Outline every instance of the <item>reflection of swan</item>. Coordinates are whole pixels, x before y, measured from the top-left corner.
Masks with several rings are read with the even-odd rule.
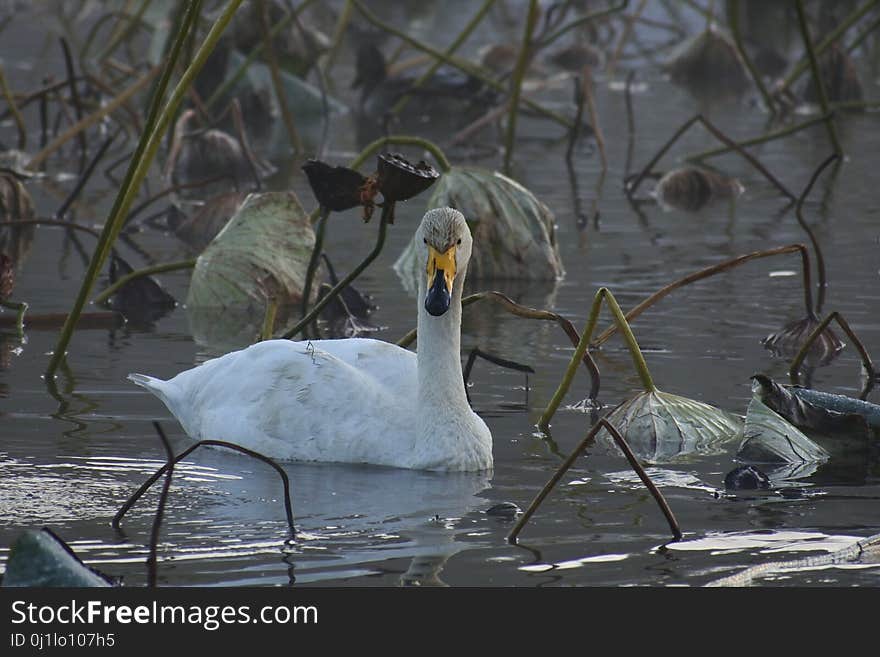
[[[419,276],[418,332],[418,355],[388,343],[364,339],[328,340],[311,342],[267,341],[210,361],[165,381],[137,374],[128,377],[161,398],[192,438],[229,440],[271,456],[284,459],[368,463],[418,469],[475,471],[492,468],[492,437],[485,423],[470,409],[465,394],[460,359],[461,295],[473,241],[463,215],[448,207],[427,212],[416,233],[421,262],[425,263],[427,276]]]

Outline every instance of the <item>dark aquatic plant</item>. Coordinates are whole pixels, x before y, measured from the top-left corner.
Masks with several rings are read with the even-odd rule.
[[[341,212],[362,205],[361,189],[368,179],[355,170],[340,166],[333,166],[318,160],[310,159],[300,167],[305,173],[315,198],[322,207],[335,212]]]
[[[668,172],[659,180],[653,192],[662,206],[695,212],[719,200],[734,199],[743,193],[744,188],[738,179],[726,176],[720,173],[691,166],[687,166]]]

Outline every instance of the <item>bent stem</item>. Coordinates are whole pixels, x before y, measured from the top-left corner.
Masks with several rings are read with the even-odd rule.
[[[826,271],[824,259],[820,245],[813,232],[804,219],[802,212],[804,203],[821,173],[833,162],[840,158],[839,153],[833,153],[817,167],[797,201],[796,208],[796,215],[798,222],[808,235],[811,241],[816,255],[818,286],[817,311],[821,312],[824,302],[825,292],[827,284],[826,277]]]
[[[805,129],[824,122],[831,117],[824,114],[819,116],[789,127],[757,137],[734,143],[740,148],[761,144],[783,138]],[[698,161],[719,155],[724,154],[736,149],[729,146],[725,146],[708,150],[687,156],[683,159],[690,161]]]
[[[97,305],[104,304],[116,293],[127,284],[133,280],[154,274],[194,268],[196,264],[196,259],[190,259],[188,260],[159,264],[133,271],[119,278],[112,284],[93,299],[93,303]]]
[[[173,471],[175,462],[173,450],[167,437],[158,422],[154,420],[153,425],[161,440],[166,453],[166,471],[162,489],[159,499],[151,530],[149,553],[146,561],[147,569],[147,587],[155,587],[157,579],[157,549],[160,529],[173,475]]]
[[[0,306],[17,311],[16,323],[18,339],[24,339],[24,316],[29,306],[26,302],[14,302],[6,300],[0,300]]]
[[[818,95],[820,106],[823,114],[829,115],[829,106],[827,94],[820,70],[817,58],[810,35],[802,0],[795,0],[795,4],[801,35],[808,55],[809,63]],[[826,122],[828,133],[835,152],[839,154],[843,153],[832,117],[830,115]]]
[[[498,304],[509,313],[522,318],[549,321],[555,321],[567,335],[573,346],[578,347],[581,338],[574,326],[568,319],[554,312],[546,310],[539,310],[518,304],[501,292],[493,291],[486,291],[470,295],[462,299],[462,308],[483,300],[489,300]],[[592,402],[597,398],[600,386],[600,374],[597,366],[589,352],[585,351],[582,356],[582,360],[591,377],[591,386],[589,398]],[[407,348],[417,339],[417,329],[413,329],[395,343],[400,347]]]
[[[701,114],[697,114],[682,125],[664,145],[631,183],[626,185],[626,192],[631,198],[644,178],[651,172],[654,166],[685,132],[693,125],[699,121],[714,137],[739,154],[744,158],[789,199],[794,202],[796,198],[780,181],[761,164],[759,160],[749,153],[728,137]]]
[[[295,539],[295,532],[289,479],[285,471],[273,460],[259,453],[238,445],[224,441],[214,440],[201,440],[188,448],[174,458],[171,464],[166,463],[147,479],[136,492],[129,497],[112,519],[111,524],[114,529],[120,529],[121,521],[124,516],[153,484],[174,465],[181,461],[197,449],[204,446],[220,447],[232,450],[261,461],[275,469],[282,481],[284,489],[284,500],[286,516],[291,539]]]
[[[200,3],[196,0],[190,4],[152,99],[142,135],[130,161],[128,171],[120,189],[93,255],[76,299],[55,348],[46,373],[47,378],[51,377],[64,357],[78,319],[101,269],[123,224],[140,186],[150,167],[165,133],[194,78],[199,72],[235,13],[242,0],[230,0],[211,28],[200,48],[178,82],[164,108],[160,111],[162,99],[188,33],[195,25]]]
[[[379,225],[377,241],[372,251],[364,260],[317,302],[310,312],[303,317],[294,327],[282,335],[282,338],[290,339],[294,337],[315,320],[321,311],[329,302],[338,297],[342,290],[357,278],[362,272],[380,253],[384,244],[388,224],[393,214],[395,203],[391,202],[386,202],[383,207]]]
[[[687,275],[663,287],[652,294],[629,311],[625,316],[626,321],[631,322],[651,306],[677,289],[692,283],[732,269],[751,260],[796,252],[800,252],[802,257],[802,274],[806,312],[808,316],[814,315],[812,296],[811,269],[808,248],[802,244],[793,244],[767,250],[757,251],[742,255],[705,268]],[[599,347],[611,337],[617,330],[617,326],[612,324],[591,343],[591,347]]]
[[[626,344],[633,360],[634,366],[641,380],[645,392],[654,392],[656,389],[646,363],[636,340],[616,300],[610,291],[603,287],[598,290],[594,298],[587,323],[580,337],[579,342],[559,385],[538,423],[539,430],[546,431],[552,418],[570,387],[576,371],[578,363],[587,352],[591,337],[596,325],[603,300],[605,300],[619,328],[623,333]]]
[[[506,175],[510,175],[515,139],[516,126],[523,78],[531,58],[532,36],[538,17],[539,9],[537,0],[530,0],[523,39],[512,76],[509,109],[505,142],[505,152],[503,170]]]
[[[520,518],[507,537],[508,543],[515,543],[518,535],[540,505],[549,494],[561,478],[570,468],[588,445],[593,442],[599,430],[603,427],[607,430],[623,453],[630,465],[651,493],[666,518],[675,541],[682,538],[681,528],[664,497],[645,471],[620,433],[607,419],[600,418],[581,442],[564,461],[538,494]]]
[[[861,341],[843,317],[838,311],[834,311],[821,321],[806,340],[794,358],[789,368],[789,375],[793,384],[799,384],[800,368],[811,347],[832,321],[836,321],[841,328],[854,344],[862,360],[862,364],[868,377],[869,382],[877,378],[877,373],[869,354]]]

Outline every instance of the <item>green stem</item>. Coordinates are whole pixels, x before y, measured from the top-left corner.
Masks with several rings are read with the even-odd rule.
[[[242,0],[230,0],[212,27],[190,65],[181,77],[164,108],[159,112],[163,96],[189,31],[195,26],[200,0],[194,0],[176,37],[174,46],[165,64],[160,83],[152,100],[144,130],[130,162],[128,170],[105,225],[72,309],[64,326],[47,369],[46,378],[51,378],[64,357],[78,318],[84,307],[96,279],[123,224],[140,186],[150,167],[167,129],[194,78],[201,69],[240,4]]]
[[[539,12],[537,0],[530,0],[528,14],[522,43],[512,77],[509,113],[508,117],[505,144],[505,152],[503,168],[505,174],[510,175],[511,166],[515,142],[516,126],[523,78],[531,58],[532,36]]]
[[[24,316],[29,306],[26,302],[13,302],[6,300],[0,300],[0,306],[17,311],[16,325],[19,339],[24,339]]]
[[[795,4],[802,38],[808,54],[809,63],[817,90],[821,109],[824,115],[829,115],[829,104],[824,82],[822,78],[816,54],[812,42],[802,0],[796,0]],[[833,118],[829,116],[826,125],[835,153],[842,154],[843,152],[839,142]]]
[[[265,312],[263,325],[260,337],[261,341],[263,341],[271,339],[274,333],[274,329],[278,307],[278,300],[274,295],[268,298]]]
[[[728,12],[730,27],[735,44],[741,58],[745,64],[750,74],[755,85],[762,96],[765,106],[771,114],[776,114],[775,105],[762,80],[760,75],[755,68],[743,45],[739,22],[739,10],[740,4],[739,0],[732,0],[728,7]]]
[[[354,269],[334,286],[312,309],[308,314],[304,317],[291,329],[281,336],[287,339],[291,339],[314,321],[326,305],[340,294],[342,290],[357,278],[360,274],[381,252],[385,240],[387,225],[393,215],[394,203],[386,202],[383,208],[379,226],[377,241],[371,253]]]
[[[359,0],[350,0],[365,19],[377,27],[397,37],[414,48],[426,53],[446,64],[464,72],[496,90],[502,92],[506,91],[503,84],[487,76],[476,66],[468,62],[455,57],[447,57],[443,52],[425,44],[406,33],[383,21],[374,14]],[[571,128],[571,121],[558,113],[554,112],[527,98],[522,98],[523,104],[538,113],[557,122],[566,128]]]
[[[416,146],[428,151],[434,157],[443,173],[447,173],[451,169],[451,165],[442,150],[434,143],[426,139],[418,137],[399,135],[392,135],[380,138],[367,145],[355,159],[350,163],[349,168],[356,169],[362,166],[367,159],[387,145],[391,144],[395,145]]]
[[[761,144],[783,138],[800,131],[824,122],[830,117],[827,115],[822,115],[795,125],[757,137],[739,142],[735,144],[740,148]],[[686,157],[685,160],[692,161],[696,161],[705,159],[727,153],[735,149],[729,146],[724,146],[700,152]]]
[[[315,233],[315,241],[307,270],[303,288],[302,307],[302,318],[306,315],[310,299],[313,280],[323,248],[326,225],[330,212],[329,208],[321,208],[320,214]]]
[[[817,57],[823,53],[829,47],[846,31],[875,5],[878,0],[868,0],[865,4],[855,10],[848,16],[813,49],[813,57]],[[782,83],[779,88],[778,93],[784,92],[807,70],[811,67],[810,54],[808,49],[808,55],[804,58],[795,66]]]
[[[484,0],[484,4],[470,20],[464,29],[447,49],[444,54],[447,58],[452,56],[480,23],[496,0]],[[418,88],[427,81],[442,64],[441,60],[437,59],[422,75],[413,82],[409,89],[397,102],[389,112],[395,116],[401,112],[410,100],[410,92]],[[347,3],[346,8],[351,7]]]
[[[97,305],[103,304],[106,302],[123,287],[133,280],[155,274],[194,268],[196,264],[196,259],[188,259],[190,260],[159,264],[133,271],[121,277],[94,298],[93,303]]]
[[[293,115],[290,109],[279,66],[277,57],[270,32],[267,0],[258,0],[259,4],[258,8],[260,23],[263,35],[263,42],[272,81],[279,106],[283,122],[287,131],[290,144],[295,153],[301,153],[303,149],[303,144],[294,123]]]
[[[127,38],[138,25],[143,23],[143,16],[151,1],[152,0],[143,0],[139,8],[135,14],[129,17],[127,21],[121,29],[115,29],[106,47],[103,48],[96,57],[96,61],[101,61],[113,53],[122,41]]]
[[[581,334],[578,344],[560,383],[552,398],[540,419],[538,426],[543,432],[549,428],[549,423],[568,391],[574,378],[579,363],[582,359],[587,350],[598,319],[603,299],[606,301],[624,338],[645,391],[653,393],[656,389],[646,363],[635,338],[619,306],[610,291],[603,287],[598,290],[594,298],[586,326]]]
[[[0,89],[11,113],[12,113],[18,132],[18,150],[25,151],[27,143],[27,130],[22,116],[16,104],[13,96],[8,86],[7,81],[2,66],[0,66]]]

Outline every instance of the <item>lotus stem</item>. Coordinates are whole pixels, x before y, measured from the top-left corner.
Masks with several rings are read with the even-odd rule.
[[[353,11],[353,7],[350,0],[346,0],[335,26],[331,41],[331,46],[326,56],[324,67],[324,73],[328,74],[335,64],[335,61],[347,28],[350,22]]]
[[[462,299],[463,308],[479,301],[490,300],[500,305],[508,312],[516,316],[536,320],[555,321],[565,332],[573,346],[578,347],[581,338],[574,326],[568,319],[552,311],[535,309],[518,304],[501,292],[493,291],[486,291],[467,296]],[[600,374],[597,366],[589,352],[585,350],[582,360],[591,377],[591,389],[589,395],[589,400],[595,400],[598,396],[600,385]],[[397,342],[398,347],[408,348],[417,338],[417,328],[410,331]]]
[[[19,339],[23,339],[24,335],[24,316],[29,306],[26,302],[14,302],[6,300],[0,300],[0,306],[17,311],[16,324],[17,332]]]
[[[188,448],[174,458],[173,463],[177,464],[197,449],[204,446],[220,447],[238,452],[264,462],[277,472],[282,481],[284,489],[284,501],[288,527],[291,539],[295,538],[295,529],[292,508],[289,478],[284,470],[273,460],[259,453],[232,443],[216,440],[202,440]],[[112,519],[111,524],[114,529],[119,529],[124,516],[153,484],[169,469],[169,464],[166,463],[153,474],[133,495],[129,497]]]
[[[580,443],[564,461],[527,508],[508,535],[506,540],[510,543],[516,543],[517,537],[539,506],[587,447],[593,442],[599,430],[603,428],[607,430],[623,453],[630,465],[651,493],[666,518],[675,541],[683,538],[680,527],[666,500],[637,459],[623,437],[615,427],[605,418],[600,418]]]
[[[276,296],[272,295],[267,300],[263,324],[260,336],[261,341],[272,339],[274,332],[278,307],[279,304]]]
[[[27,169],[32,171],[38,168],[50,156],[68,141],[116,110],[144,88],[156,74],[160,68],[153,67],[136,81],[120,93],[112,100],[73,125],[60,135],[51,141],[48,145],[33,156],[26,166]]]
[[[603,173],[608,170],[608,163],[603,132],[602,131],[596,106],[593,92],[594,88],[593,80],[588,66],[585,66],[583,73],[583,91],[585,98],[595,139],[599,152],[602,169]]]
[[[302,304],[302,318],[306,315],[308,308],[314,276],[323,250],[323,245],[327,220],[331,211],[327,208],[322,207],[315,232],[315,241],[306,273],[303,289]]]
[[[454,57],[446,57],[443,52],[425,44],[406,33],[383,21],[369,10],[360,0],[349,0],[366,20],[382,30],[392,34],[411,46],[430,55],[446,64],[464,72],[496,90],[502,92],[506,91],[503,84],[485,75],[477,66]],[[559,114],[550,110],[524,96],[521,101],[529,108],[545,117],[553,120],[567,128],[571,128],[571,121]]]
[[[743,148],[768,142],[782,138],[824,122],[829,118],[829,115],[821,115],[798,124],[754,138],[738,142],[736,142],[736,147]],[[685,157],[686,160],[693,161],[701,160],[727,153],[736,149],[729,146],[725,146],[704,151],[691,155]]]
[[[560,383],[540,419],[538,426],[540,430],[545,431],[549,426],[552,418],[569,389],[575,375],[578,363],[586,353],[601,310],[602,301],[605,300],[619,328],[624,333],[624,338],[645,391],[652,392],[656,389],[646,363],[636,340],[616,300],[609,290],[603,287],[598,290],[594,298],[586,326],[581,334],[579,342]]]
[[[154,265],[133,271],[121,277],[94,298],[93,303],[99,305],[106,303],[109,299],[127,284],[136,279],[155,274],[194,268],[197,262],[196,258],[187,260]]]
[[[804,219],[802,212],[804,203],[818,178],[828,165],[840,158],[839,153],[833,153],[817,167],[797,201],[796,208],[796,216],[799,223],[808,235],[813,245],[816,256],[818,285],[817,312],[821,312],[824,303],[825,293],[827,286],[825,262],[820,245],[813,232]]]
[[[18,150],[25,151],[27,144],[27,129],[23,118],[16,103],[13,95],[8,85],[2,66],[0,66],[0,89],[11,113],[14,119],[18,132],[18,143],[17,141]]]
[[[583,111],[586,98],[584,91],[585,81],[577,76],[572,78],[574,86],[574,97],[576,108],[573,127],[569,132],[569,138],[565,156],[566,161],[571,169],[570,165],[574,149],[577,141],[580,135],[583,121]]]
[[[647,4],[647,0],[640,0],[639,4],[632,15],[628,15],[624,17],[624,28],[611,57],[607,69],[607,75],[609,79],[613,77],[619,58],[628,39],[630,38],[635,20],[642,14]]]
[[[776,108],[774,103],[751,59],[748,55],[743,44],[741,32],[740,28],[739,15],[740,4],[739,0],[732,0],[728,6],[728,13],[729,23],[734,42],[741,58],[745,64],[750,75],[764,102],[765,106],[771,114],[776,114]]]
[[[88,233],[95,237],[100,237],[100,233],[96,230],[84,225],[72,223],[73,222],[53,219],[30,219],[26,220],[16,220],[0,221],[0,226],[15,226],[38,225],[44,225],[57,226],[75,230]]]
[[[470,20],[462,31],[444,53],[447,58],[452,56],[471,34],[475,28],[479,25],[496,0],[484,0],[483,4]],[[441,60],[437,59],[422,75],[413,82],[409,89],[397,102],[390,111],[391,114],[396,116],[401,112],[410,100],[410,96],[409,92],[422,86],[436,71],[442,64]],[[346,9],[350,9],[350,5],[346,4]]]
[[[789,368],[789,375],[793,384],[799,384],[800,368],[810,349],[832,321],[836,321],[841,328],[854,344],[861,358],[863,367],[870,382],[878,377],[872,361],[864,345],[847,322],[839,312],[834,311],[822,320],[812,332],[798,351]]]
[[[260,23],[263,35],[263,40],[266,57],[283,121],[288,134],[290,144],[295,153],[302,153],[303,145],[295,125],[292,113],[289,106],[280,71],[277,57],[269,29],[269,18],[267,0],[258,0],[258,8]]]
[[[74,105],[75,114],[77,122],[82,120],[82,107],[77,87],[74,66],[69,46],[65,38],[61,37],[60,42],[67,72],[72,105]],[[88,148],[87,137],[87,132],[83,131],[78,134],[78,140],[80,144],[80,170],[84,167]]]
[[[865,4],[851,12],[847,17],[818,44],[813,48],[810,41],[804,41],[807,48],[807,56],[801,59],[798,63],[790,72],[780,86],[777,93],[781,93],[789,89],[792,85],[803,73],[812,68],[810,49],[814,58],[820,56],[829,47],[856,22],[876,5],[878,0],[868,0]]]
[[[326,305],[340,294],[342,290],[356,279],[360,274],[380,254],[384,244],[388,224],[393,216],[395,202],[386,202],[382,209],[382,213],[379,225],[377,241],[372,251],[364,260],[345,277],[341,280],[323,297],[319,300],[308,314],[304,317],[290,330],[283,334],[283,338],[292,339],[315,320]]]
[[[451,169],[451,165],[442,150],[434,143],[426,139],[419,137],[400,135],[390,135],[376,140],[367,145],[355,159],[350,163],[349,168],[356,169],[362,166],[367,159],[387,145],[413,146],[422,148],[430,153],[434,157],[443,173],[447,173]]]
[[[880,24],[880,16],[872,22],[860,33],[856,37],[851,44],[846,47],[846,52],[849,53],[855,50]]]
[[[790,200],[796,202],[796,197],[754,157],[729,138],[702,115],[697,114],[682,125],[664,145],[653,158],[636,177],[632,183],[627,185],[627,194],[632,196],[644,178],[650,173],[654,166],[679,138],[693,125],[699,121],[714,137],[742,156]]]
[[[75,186],[68,196],[56,212],[55,217],[61,221],[69,208],[76,199],[93,174],[94,170],[98,163],[103,157],[107,150],[115,139],[118,132],[104,141],[92,159],[85,168]]]
[[[121,228],[140,186],[154,158],[162,139],[191,83],[202,67],[240,4],[242,0],[230,0],[212,27],[192,61],[182,75],[165,106],[160,113],[162,98],[178,59],[187,35],[196,23],[199,2],[195,0],[190,5],[165,66],[151,103],[143,133],[130,162],[128,171],[120,189],[86,273],[76,300],[63,329],[48,366],[46,376],[50,378],[65,355],[79,315],[84,307],[92,287]]]
[[[813,78],[817,89],[820,107],[824,115],[829,115],[829,104],[827,94],[820,70],[817,58],[812,42],[803,5],[803,0],[795,0],[795,5],[802,38],[806,49]],[[833,118],[829,116],[826,125],[835,153],[843,154],[841,148]]]
[[[505,152],[503,170],[506,175],[510,175],[515,142],[516,128],[523,77],[531,59],[532,35],[538,18],[539,8],[537,0],[530,0],[522,43],[511,79],[510,105],[508,114],[505,144]]]
[[[632,322],[647,309],[675,290],[689,284],[729,270],[751,260],[796,252],[800,252],[802,257],[802,272],[806,312],[810,316],[814,314],[812,300],[811,271],[808,248],[802,244],[793,244],[768,250],[758,251],[739,256],[705,268],[687,275],[665,286],[652,294],[628,312],[624,317],[628,322]],[[611,337],[617,330],[617,326],[613,323],[591,343],[591,347],[599,347]]]

